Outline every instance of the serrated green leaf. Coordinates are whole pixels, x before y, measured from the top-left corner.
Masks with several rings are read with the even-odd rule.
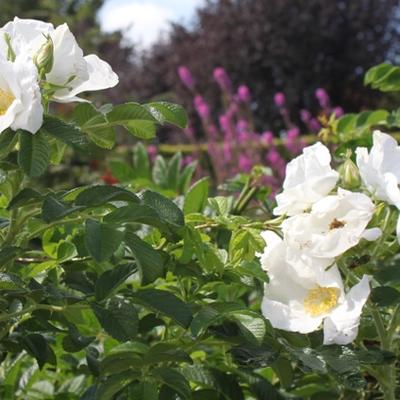
[[[110,225],[101,223],[91,219],[88,219],[86,223],[85,244],[91,256],[98,262],[104,261],[110,258],[120,245],[124,237],[124,233],[116,229]]]
[[[136,136],[143,139],[149,139],[155,136],[156,129],[155,124],[157,121],[146,108],[137,103],[126,103],[114,107],[107,115],[108,122],[113,125],[120,125],[125,127],[130,132]]]
[[[100,276],[96,282],[95,289],[95,296],[97,301],[101,301],[113,293],[135,270],[134,265],[130,264],[126,264],[124,265],[118,266],[111,270],[106,271]]]
[[[169,317],[182,326],[186,328],[190,325],[192,318],[192,314],[189,306],[173,294],[165,290],[151,289],[143,289],[134,293],[133,296],[134,301],[139,303],[157,312],[159,312]]]
[[[39,203],[43,196],[42,194],[35,190],[30,188],[24,188],[13,197],[9,203],[7,209],[10,210],[24,206]]]
[[[45,116],[44,121],[42,128],[45,132],[68,145],[77,149],[82,150],[86,149],[88,145],[87,139],[80,129],[73,125],[63,121],[58,118],[51,116]]]
[[[185,399],[190,398],[191,394],[191,390],[189,384],[189,383],[183,375],[175,369],[171,368],[164,367],[160,368],[157,368],[152,371],[152,375],[157,379],[165,384],[181,395]]]
[[[135,306],[125,299],[114,298],[106,302],[105,307],[98,304],[92,304],[92,308],[99,322],[105,331],[117,340],[123,342],[131,340],[136,336],[138,329],[138,316]]]
[[[43,220],[47,222],[52,222],[61,219],[70,214],[83,208],[81,207],[75,207],[68,204],[62,201],[55,196],[50,194],[45,197],[42,208],[42,213],[41,215]]]
[[[36,360],[41,370],[45,364],[48,363],[52,365],[56,365],[56,357],[54,352],[47,342],[47,341],[42,335],[35,333],[31,333],[21,337],[21,341],[27,352],[33,356]]]
[[[163,259],[159,251],[155,250],[152,246],[140,239],[132,230],[128,228],[125,233],[125,243],[131,251],[136,260],[136,262],[140,270],[142,279],[142,284],[145,285],[151,283],[158,278],[164,276],[164,264]]]
[[[113,201],[125,201],[130,202],[139,203],[139,198],[133,193],[125,189],[113,186],[104,185],[100,186],[93,186],[86,189],[79,193],[75,200],[75,204],[79,206],[94,207],[99,206],[108,202]]]
[[[38,177],[44,173],[49,163],[50,157],[50,147],[48,141],[40,131],[33,135],[28,132],[20,130],[19,132],[20,142],[20,147],[18,155],[18,163],[26,174],[31,177]]]
[[[182,106],[173,103],[165,102],[155,102],[151,103],[145,104],[145,106],[157,120],[160,124],[169,123],[175,125],[181,128],[185,128],[187,126],[188,120],[187,114],[185,110]]]
[[[158,343],[151,347],[143,359],[143,363],[149,365],[164,362],[187,363],[192,364],[193,362],[189,355],[184,351],[175,345],[164,343]]]
[[[147,190],[141,195],[142,203],[154,209],[162,220],[167,222],[172,225],[180,227],[184,226],[184,217],[182,212],[176,204],[167,198],[156,192]]]

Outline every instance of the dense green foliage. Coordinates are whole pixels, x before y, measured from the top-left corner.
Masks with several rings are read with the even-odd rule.
[[[320,332],[304,335],[274,330],[259,312],[264,283],[268,280],[254,254],[265,247],[259,231],[278,228],[279,220],[271,220],[267,192],[259,185],[260,169],[226,184],[232,195],[211,197],[209,181],[203,178],[189,188],[194,165],[182,169],[179,153],[168,161],[159,156],[153,170],[143,145],[136,148],[131,166],[115,160],[113,170],[123,184],[119,186],[88,186],[59,191],[37,190],[36,179],[47,169],[47,163],[63,158],[60,153],[66,145],[83,152],[89,141],[108,148],[114,144],[114,125],[122,125],[133,134],[146,138],[154,134],[154,124],[168,122],[185,126],[185,113],[176,105],[155,103],[143,106],[131,103],[99,110],[88,104],[79,105],[69,123],[48,116],[39,134],[4,132],[1,137],[2,194],[0,304],[2,362],[0,369],[2,399],[251,399],[338,399],[375,398],[379,392],[378,381],[383,385],[396,359],[393,347],[381,341],[370,314],[366,313],[357,342],[347,346],[322,346]],[[400,274],[392,253],[399,249],[392,245],[371,260],[370,246],[348,253],[344,262],[357,276],[366,271],[382,285],[373,290],[371,308],[382,315],[382,323],[388,323],[399,297]],[[392,114],[380,111],[367,114],[345,116],[332,126],[325,139],[343,144],[342,150],[370,140],[370,128],[374,126],[393,126]],[[390,322],[387,340],[393,340],[398,320]],[[185,193],[172,202],[175,193]]]

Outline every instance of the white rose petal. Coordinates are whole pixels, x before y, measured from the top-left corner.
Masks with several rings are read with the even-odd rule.
[[[339,188],[337,195],[331,195],[326,197],[314,204],[310,213],[296,215],[285,220],[282,225],[284,237],[289,246],[311,257],[329,258],[338,256],[359,243],[374,212],[374,205],[369,197],[361,193],[355,193]]]
[[[264,297],[262,303],[262,312],[274,328],[303,333],[307,333],[317,330],[324,324],[324,344],[349,344],[356,336],[362,308],[369,294],[369,288],[368,279],[365,277],[346,294],[340,274],[335,264],[325,271],[325,266],[333,260],[321,260],[321,265],[314,264],[318,259],[309,259],[308,273],[304,273],[304,259],[297,259],[292,256],[289,264],[287,254],[291,251],[286,242],[277,235],[271,232],[264,232],[263,236],[267,243],[266,249],[261,257],[264,268],[268,271],[269,283],[265,285]]]
[[[0,133],[9,127],[14,130],[23,129],[31,133],[35,133],[40,129],[43,119],[43,107],[41,101],[41,95],[38,83],[37,69],[31,61],[19,55],[14,62],[4,60],[0,60]]]
[[[373,145],[369,153],[367,149],[361,147],[356,149],[357,159],[357,163],[360,173],[363,182],[370,192],[377,198],[395,206],[400,207],[400,190],[398,185],[400,182],[400,147],[393,137],[380,131],[373,131]]]
[[[344,302],[334,310],[324,321],[324,344],[339,344],[343,345],[351,343],[356,338],[358,331],[358,327],[363,306],[367,300],[370,293],[369,279],[368,276],[364,275],[360,282],[351,288],[347,294]]]
[[[274,215],[280,215],[285,214],[292,216],[300,213],[310,208],[312,204],[324,197],[335,187],[339,177],[338,173],[330,167],[331,157],[328,149],[322,143],[319,142],[303,149],[303,154],[297,157],[287,164],[286,177],[283,186],[283,192],[276,196],[277,206],[274,210]]]
[[[76,96],[85,91],[101,90],[113,87],[118,83],[118,77],[112,70],[109,64],[94,55],[89,55],[85,57],[74,36],[66,24],[61,25],[54,29],[53,25],[39,21],[15,18],[12,22],[7,23],[0,31],[0,54],[6,58],[8,48],[5,41],[1,39],[4,33],[10,34],[12,47],[17,55],[22,54],[27,55],[32,59],[46,40],[46,34],[51,37],[54,47],[54,62],[52,70],[46,76],[46,80],[60,89],[55,90],[51,100],[62,102],[83,101]]]

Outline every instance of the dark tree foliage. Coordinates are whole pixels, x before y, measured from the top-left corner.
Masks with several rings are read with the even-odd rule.
[[[343,106],[346,112],[374,106],[380,100],[362,85],[362,74],[372,65],[382,62],[395,52],[391,46],[399,40],[399,33],[396,29],[398,0],[343,0],[339,1],[313,0],[209,0],[206,6],[198,10],[196,25],[191,29],[174,24],[170,40],[164,44],[156,45],[144,59],[143,71],[131,83],[145,97],[171,91],[177,93],[180,100],[184,98],[188,106],[191,102],[191,97],[180,83],[176,75],[176,69],[181,64],[187,65],[196,76],[200,91],[207,95],[215,109],[218,104],[218,90],[212,79],[212,69],[218,66],[224,66],[236,84],[245,83],[250,86],[255,100],[256,114],[261,125],[272,124],[278,114],[272,102],[273,94],[278,90],[283,90],[294,113],[302,107],[315,108],[314,90],[319,86],[327,89],[335,104]]]

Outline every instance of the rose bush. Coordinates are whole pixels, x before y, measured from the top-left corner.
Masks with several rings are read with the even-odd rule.
[[[400,310],[400,271],[398,263],[398,171],[400,164],[397,141],[388,133],[400,127],[399,113],[382,110],[347,115],[329,121],[320,135],[322,141],[303,149],[303,153],[289,163],[283,189],[274,201],[263,185],[263,168],[256,166],[248,174],[226,184],[224,195],[213,192],[208,177],[192,183],[195,164],[183,165],[180,153],[168,160],[158,156],[153,165],[143,145],[136,147],[131,165],[114,159],[113,168],[119,184],[48,188],[41,183],[49,166],[62,163],[64,151],[88,154],[96,146],[111,150],[119,127],[141,139],[153,138],[158,124],[171,123],[184,129],[188,120],[182,107],[164,102],[109,105],[97,108],[88,101],[78,103],[68,122],[50,114],[52,101],[78,101],[78,93],[114,86],[118,80],[108,65],[95,56],[84,56],[66,25],[57,27],[37,21],[15,19],[0,30],[0,269],[0,398],[5,399],[175,399],[334,399],[397,398]],[[399,68],[383,64],[368,71],[365,82],[383,90],[400,90]]]

